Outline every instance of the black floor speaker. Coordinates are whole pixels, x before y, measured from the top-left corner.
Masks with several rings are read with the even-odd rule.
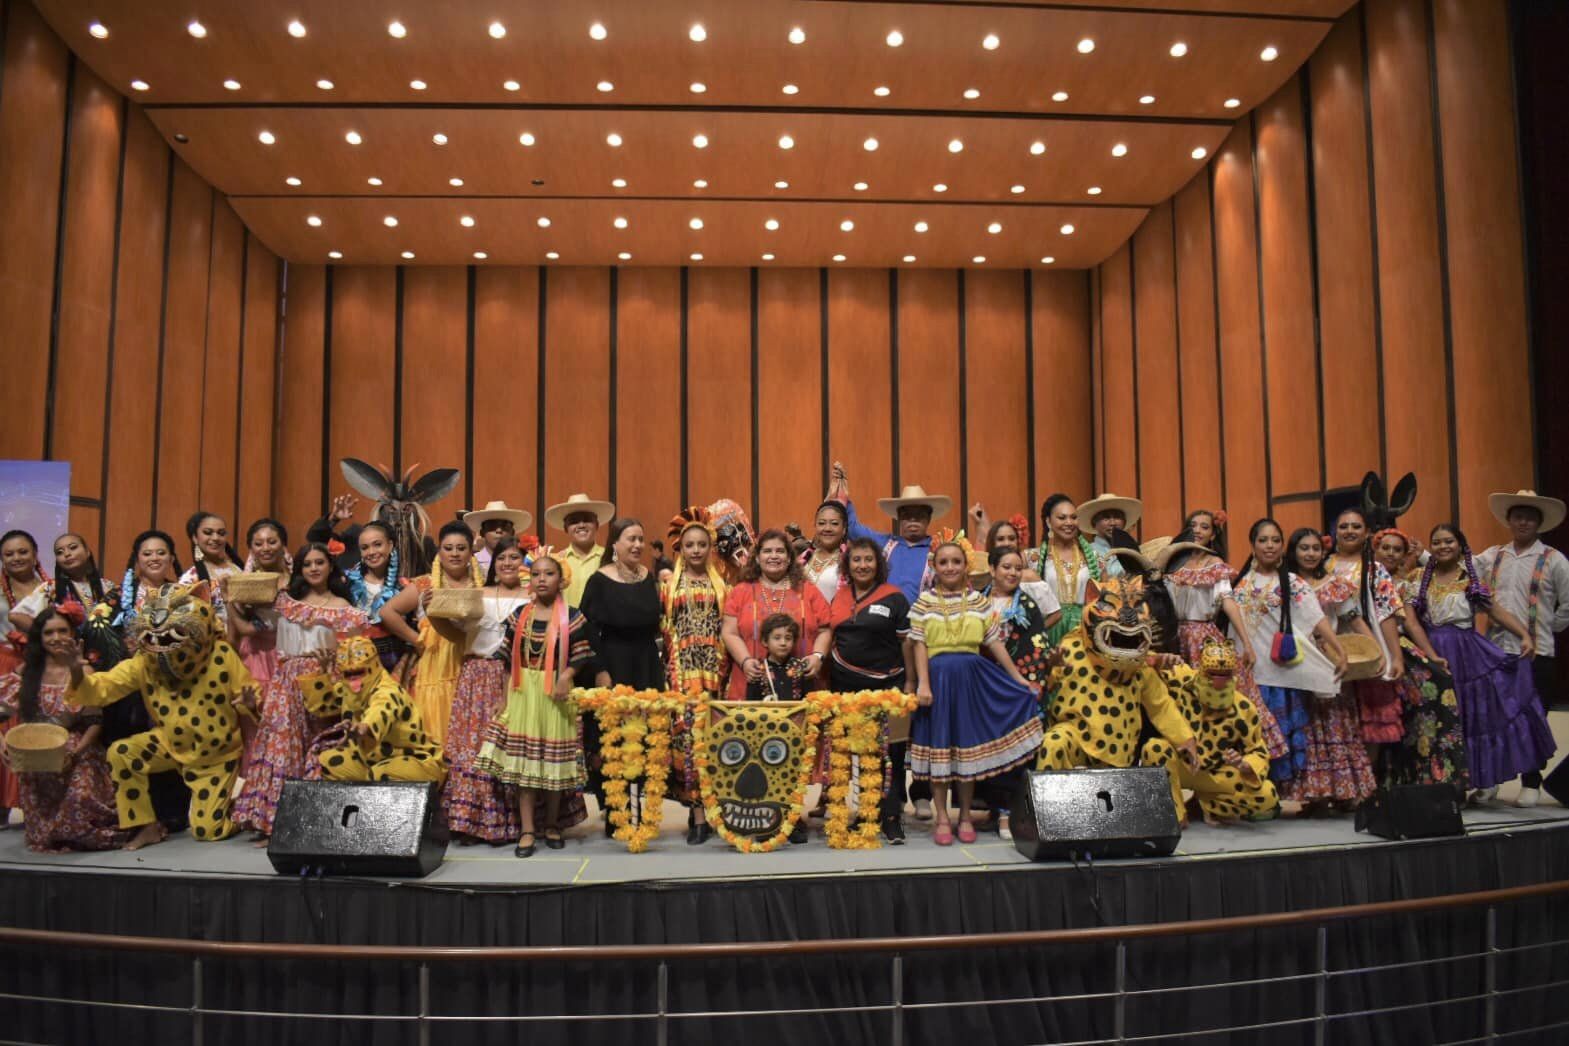
[[[1016,849],[1032,860],[1065,859],[1071,857],[1120,858],[1170,855],[1182,836],[1166,770],[1157,766],[1122,769],[1086,769],[1031,772],[1015,792],[1010,823]]]
[[[289,874],[307,870],[328,874],[417,878],[427,875],[441,864],[449,835],[439,805],[439,784],[428,782],[383,782],[371,783],[289,780],[284,784],[267,853],[276,871]]]
[[[1543,790],[1565,807],[1569,807],[1569,758],[1566,758],[1550,773],[1545,776],[1543,782]]]
[[[1393,840],[1463,835],[1464,829],[1461,814],[1462,793],[1454,787],[1446,784],[1425,784],[1381,788],[1357,810],[1355,829]]]

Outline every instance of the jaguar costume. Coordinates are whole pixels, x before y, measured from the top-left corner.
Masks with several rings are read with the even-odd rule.
[[[340,716],[342,720],[319,737],[312,749],[314,763],[307,776],[349,781],[441,781],[448,770],[440,746],[431,740],[410,697],[385,670],[372,639],[357,635],[345,638],[336,649],[337,677],[322,673],[302,676],[299,681],[306,710],[316,717]]]

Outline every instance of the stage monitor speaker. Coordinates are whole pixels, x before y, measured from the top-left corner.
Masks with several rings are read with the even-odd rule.
[[[1158,767],[1138,767],[1125,769],[1085,769],[1031,772],[1015,794],[1010,823],[1016,849],[1032,860],[1065,859],[1070,857],[1117,858],[1170,855],[1182,836],[1166,769]]]
[[[1388,839],[1397,840],[1462,835],[1465,831],[1461,816],[1462,795],[1454,786],[1445,784],[1424,784],[1381,788],[1358,809],[1354,828]]]
[[[418,878],[427,875],[442,863],[448,836],[438,800],[440,785],[430,782],[381,782],[371,783],[291,780],[284,782],[267,855],[278,873],[294,873],[307,869],[325,874]]]
[[[1542,788],[1553,798],[1565,807],[1569,807],[1569,758],[1566,758],[1550,773],[1544,777]]]

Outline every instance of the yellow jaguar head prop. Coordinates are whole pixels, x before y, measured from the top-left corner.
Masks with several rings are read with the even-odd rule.
[[[384,671],[377,651],[371,639],[361,635],[353,635],[342,640],[336,649],[335,662],[339,674],[354,693],[362,693],[375,687]]]
[[[211,659],[215,639],[216,615],[207,598],[207,587],[204,581],[195,585],[165,584],[147,597],[132,623],[129,635],[138,651],[155,658],[162,673],[172,684],[192,679],[204,669]]]
[[[1212,639],[1206,641],[1202,648],[1195,690],[1200,701],[1207,707],[1219,710],[1231,707],[1235,696],[1235,676],[1238,666],[1238,658],[1234,647],[1229,641],[1217,641]]]
[[[1154,641],[1154,622],[1145,594],[1145,582],[1141,576],[1123,576],[1089,583],[1086,590],[1082,624],[1091,656],[1118,668],[1126,669],[1142,666]]]
[[[710,707],[709,741],[713,791],[726,826],[735,833],[752,836],[771,836],[778,832],[792,805],[792,798],[800,776],[802,760],[813,755],[806,750],[806,712],[797,705],[770,706],[762,703],[730,708],[718,703]]]

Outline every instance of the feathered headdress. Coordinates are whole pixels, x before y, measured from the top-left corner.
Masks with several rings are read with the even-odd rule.
[[[671,552],[678,556],[673,578],[664,591],[664,611],[667,618],[673,613],[675,597],[686,578],[686,565],[679,555],[679,544],[686,531],[695,527],[700,527],[708,532],[711,542],[710,553],[706,565],[706,572],[718,606],[723,606],[728,589],[713,553],[719,547],[719,538],[713,523],[710,509],[700,506],[689,506],[671,518],[667,528],[667,539],[671,545]]]
[[[449,468],[434,469],[414,480],[414,474],[419,465],[412,466],[399,478],[384,466],[373,466],[359,459],[345,458],[340,461],[340,468],[348,484],[360,494],[377,502],[376,519],[391,528],[404,570],[409,575],[423,574],[425,565],[424,541],[430,525],[430,519],[424,507],[446,496],[455,488],[461,476],[460,470]]]

